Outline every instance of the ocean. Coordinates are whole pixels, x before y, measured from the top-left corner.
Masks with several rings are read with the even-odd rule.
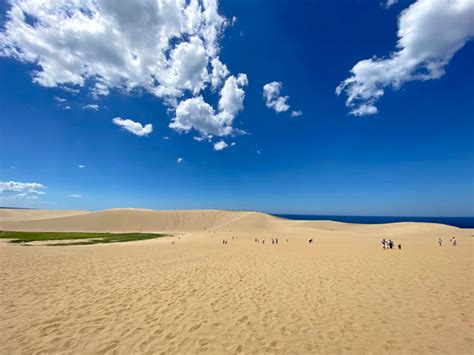
[[[381,216],[352,216],[330,215],[308,215],[286,214],[273,214],[274,216],[296,220],[327,220],[351,223],[368,224],[377,224],[403,222],[416,222],[439,223],[453,226],[461,228],[474,228],[474,217],[403,217]]]

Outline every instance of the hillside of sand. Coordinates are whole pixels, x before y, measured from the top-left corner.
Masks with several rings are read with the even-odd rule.
[[[327,232],[382,233],[402,233],[422,231],[440,231],[457,230],[458,228],[440,224],[407,222],[384,224],[356,224],[328,221],[301,221],[289,220],[257,212],[249,212],[214,210],[155,210],[123,208],[92,212],[84,211],[25,210],[15,209],[0,210],[0,229],[6,230],[33,231],[113,232],[192,232],[232,230],[243,232],[280,232],[290,230],[306,230],[310,233],[317,231]]]
[[[74,354],[185,353],[305,354],[314,353],[471,353],[474,345],[474,324],[472,308],[474,301],[473,269],[474,231],[436,224],[418,223],[400,223],[377,225],[350,224],[327,221],[292,221],[254,212],[208,211],[159,211],[126,209],[93,212],[81,211],[0,211],[0,230],[146,232],[166,232],[175,236],[137,242],[83,246],[39,246],[25,247],[0,240],[0,263],[2,270],[0,281],[0,353],[70,353]],[[383,250],[380,243],[381,237],[392,238],[402,250]],[[458,242],[454,247],[448,240],[455,236]],[[438,237],[445,242],[438,246]]]

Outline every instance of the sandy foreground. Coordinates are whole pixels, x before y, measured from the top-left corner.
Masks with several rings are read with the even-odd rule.
[[[0,240],[0,353],[182,353],[277,353],[292,354],[315,353],[442,353],[465,354],[474,352],[474,237],[474,230],[436,224],[402,223],[379,225],[361,225],[322,221],[291,221],[253,212],[199,211],[158,211],[127,209],[118,209],[97,212],[0,210],[0,230],[76,231],[133,231],[174,233],[174,237],[128,243],[62,247],[13,245]],[[402,245],[402,250],[383,251],[380,241],[383,236]],[[448,242],[453,235],[458,241],[456,248]],[[255,243],[254,238],[265,239],[265,244]],[[443,237],[444,245],[439,247],[436,240]],[[271,244],[271,237],[280,239],[278,244]]]

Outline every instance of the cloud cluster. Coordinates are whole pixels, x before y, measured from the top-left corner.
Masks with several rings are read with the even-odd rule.
[[[43,191],[46,187],[39,183],[28,183],[13,181],[0,181],[0,193],[2,196],[2,200],[8,201],[11,200],[15,200],[34,201],[39,200],[39,195],[47,194]]]
[[[267,107],[273,109],[278,113],[287,111],[291,107],[287,103],[289,96],[280,96],[280,92],[282,87],[282,82],[273,81],[275,82],[268,83],[263,86],[263,95],[265,99]]]
[[[418,0],[401,13],[398,23],[398,39],[396,51],[386,58],[373,58],[360,61],[351,69],[352,75],[341,83],[336,89],[337,96],[343,93],[347,95],[346,104],[352,115],[359,116],[376,114],[378,110],[375,104],[383,95],[387,87],[397,90],[404,84],[411,81],[423,81],[441,78],[444,74],[445,68],[457,51],[461,49],[467,41],[474,37],[474,0]]]
[[[218,104],[219,110],[217,113],[212,106],[205,102],[202,96],[198,96],[181,101],[176,108],[176,114],[169,126],[171,128],[181,132],[187,132],[193,129],[199,132],[202,137],[225,136],[232,134],[234,130],[232,124],[237,113],[243,109],[243,102],[245,95],[243,87],[249,84],[246,74],[240,74],[236,77],[232,75],[227,78],[220,92],[220,98]]]
[[[288,104],[289,96],[281,96],[280,93],[283,86],[281,82],[275,81],[268,83],[263,86],[263,96],[265,100],[266,107],[273,109],[276,113],[285,112],[290,109],[290,105]],[[303,115],[302,111],[296,110],[291,112],[291,117],[297,117]]]
[[[248,84],[245,74],[232,76],[227,67],[219,58],[219,42],[223,31],[229,22],[218,13],[218,0],[87,0],[83,1],[67,0],[44,1],[30,0],[11,0],[4,27],[0,34],[0,55],[37,65],[33,75],[34,82],[45,87],[59,87],[72,91],[87,87],[95,98],[107,95],[114,89],[125,92],[136,91],[145,91],[162,99],[176,114],[170,127],[184,133],[194,128],[203,135],[227,135],[232,133],[232,120],[241,109],[244,95],[242,87]],[[207,88],[220,93],[219,110],[214,110],[202,97],[202,92]],[[187,112],[198,112],[198,118],[190,118]],[[99,106],[87,105],[85,109],[97,110]]]
[[[133,134],[139,136],[148,136],[153,130],[153,125],[151,124],[147,124],[143,125],[130,119],[124,119],[120,117],[117,117],[112,120],[115,125],[119,126]]]

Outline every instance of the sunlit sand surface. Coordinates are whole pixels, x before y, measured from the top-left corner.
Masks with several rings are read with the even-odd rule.
[[[150,232],[168,232],[176,236],[129,243],[83,246],[22,246],[0,241],[1,279],[0,285],[1,315],[0,353],[182,353],[271,353],[292,354],[315,353],[472,353],[474,348],[474,323],[473,319],[474,231],[435,224],[403,223],[384,225],[360,225],[320,221],[290,221],[258,213],[214,211],[158,211],[122,209],[88,213],[79,211],[0,211],[0,230]],[[393,239],[402,249],[382,250],[381,237]],[[451,236],[456,236],[457,247],[448,243]],[[437,243],[439,236],[445,241],[441,248]],[[278,244],[271,244],[271,238],[279,238]]]

